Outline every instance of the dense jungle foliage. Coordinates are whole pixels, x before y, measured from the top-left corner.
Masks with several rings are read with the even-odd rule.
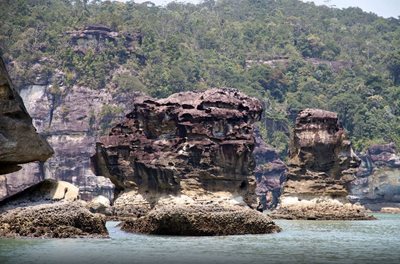
[[[156,6],[150,2],[137,4],[133,1],[127,2],[75,0],[1,0],[0,5],[0,47],[18,85],[22,86],[31,82],[38,73],[35,65],[40,64],[41,74],[53,74],[57,71],[65,73],[67,85],[85,85],[95,89],[103,88],[141,91],[156,97],[164,97],[179,91],[200,90],[210,87],[234,87],[263,100],[265,104],[264,132],[271,144],[278,148],[283,155],[286,151],[291,124],[298,110],[309,106],[338,112],[344,126],[348,130],[355,147],[360,150],[373,143],[394,141],[400,147],[400,20],[393,18],[385,19],[357,8],[337,9],[294,0],[206,0],[199,5],[171,3],[164,7]],[[141,35],[143,39],[135,44],[132,52],[122,42],[106,44],[106,48],[100,49],[89,46],[83,53],[75,51],[67,31],[81,29],[91,24],[104,25],[117,32]]]

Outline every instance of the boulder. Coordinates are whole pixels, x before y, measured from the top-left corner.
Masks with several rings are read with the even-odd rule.
[[[284,188],[279,209],[274,213],[276,217],[292,219],[370,219],[362,205],[352,207],[348,200],[349,190],[349,184],[355,177],[354,175],[360,163],[359,159],[354,153],[345,131],[339,121],[336,113],[317,109],[305,109],[297,115],[289,157],[287,178]]]
[[[108,198],[101,195],[94,198],[89,202],[87,204],[87,208],[93,213],[99,213],[109,215],[111,214],[110,208],[111,206],[110,200]]]

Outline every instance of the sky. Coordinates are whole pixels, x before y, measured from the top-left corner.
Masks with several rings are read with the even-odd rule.
[[[367,12],[372,12],[384,17],[393,17],[398,18],[400,15],[400,0],[303,0],[304,2],[308,2],[312,1],[318,5],[324,5],[333,6],[333,5],[337,8],[344,8],[352,6],[353,7],[359,7]],[[172,0],[150,0],[157,5],[164,5]],[[177,2],[183,2],[198,3],[203,0],[182,0]],[[133,0],[137,3],[148,1],[149,0]],[[118,0],[123,1],[125,0]]]

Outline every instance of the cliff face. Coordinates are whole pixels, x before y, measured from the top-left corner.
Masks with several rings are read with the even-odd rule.
[[[52,72],[44,70],[40,61],[31,67],[37,72],[35,80],[21,81],[19,83],[30,83],[20,87],[20,94],[37,130],[51,145],[56,153],[45,163],[35,163],[24,165],[21,170],[8,176],[8,189],[12,192],[17,192],[25,187],[26,183],[37,182],[41,179],[53,179],[66,181],[72,183],[80,188],[80,197],[85,200],[91,200],[94,196],[103,195],[112,200],[114,193],[114,186],[108,178],[96,177],[90,169],[90,158],[93,154],[98,137],[112,126],[112,122],[117,122],[124,117],[136,93],[119,91],[113,83],[102,89],[80,85],[70,85],[67,80],[68,74],[57,69]],[[131,34],[116,32],[106,27],[99,25],[92,25],[85,28],[64,33],[69,37],[69,43],[77,55],[85,54],[89,49],[96,52],[105,50],[109,47],[108,43],[117,43],[123,45],[129,53],[134,53],[135,46],[140,44],[142,36],[138,33]],[[114,76],[124,72],[128,69],[115,69]]]
[[[359,202],[369,208],[377,210],[386,205],[395,206],[399,206],[400,198],[400,185],[399,181],[400,173],[400,156],[393,142],[388,144],[374,145],[368,148],[366,152],[359,155],[362,161],[361,165],[357,172],[357,179],[352,182],[351,185],[352,201]]]
[[[20,164],[27,163],[34,161],[39,161],[44,162],[53,154],[53,150],[46,141],[36,133],[36,129],[33,127],[31,118],[26,110],[22,100],[11,82],[2,59],[0,61],[0,174],[4,174],[16,171],[20,169]],[[27,181],[23,178],[15,178],[11,175],[0,175],[0,200],[1,200],[40,181],[41,178],[32,177]],[[14,190],[11,182],[21,182],[20,187]]]
[[[348,184],[355,178],[354,174],[360,162],[359,158],[354,154],[349,140],[335,113],[317,109],[305,109],[298,114],[294,130],[294,135],[289,162],[289,169],[283,193],[281,197],[281,206],[278,211],[283,215],[289,218],[334,219],[361,219],[366,218],[362,208],[348,203]]]

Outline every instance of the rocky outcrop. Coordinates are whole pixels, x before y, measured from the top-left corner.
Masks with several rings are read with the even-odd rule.
[[[105,225],[105,216],[90,213],[81,203],[77,202],[72,203],[68,202],[58,202],[60,203],[42,204],[26,207],[19,207],[6,210],[0,214],[0,237],[31,237],[54,238],[98,237],[107,237],[108,235]]]
[[[284,162],[280,159],[278,154],[275,149],[265,143],[261,136],[260,132],[256,129],[255,134],[255,148],[253,153],[256,161],[255,175],[257,184],[256,193],[260,200],[260,210],[273,209],[277,207],[281,192],[282,186],[285,181],[286,177],[287,168]]]
[[[126,231],[150,234],[169,235],[196,236],[233,235],[256,234],[275,233],[281,230],[270,218],[254,210],[239,208],[239,210],[228,210],[225,208],[207,208],[207,206],[198,208],[182,207],[175,207],[164,207],[153,210],[145,216],[140,218],[126,221],[122,224],[122,229]]]
[[[4,174],[17,171],[21,168],[20,164],[27,163],[34,161],[39,161],[44,162],[53,154],[53,150],[46,141],[38,134],[32,124],[32,120],[24,106],[23,102],[10,80],[4,62],[0,58],[0,174]],[[19,180],[24,180],[24,178],[20,179],[16,179],[9,175],[0,175],[0,200],[9,196],[16,192],[24,189],[42,180],[42,177],[28,176],[29,180],[25,181],[19,188],[13,189],[13,183]]]
[[[107,233],[104,216],[93,214],[88,210],[85,202],[78,200],[79,194],[79,189],[68,182],[49,180],[45,180],[0,202],[0,237],[20,237],[18,236],[31,237],[60,238],[75,237],[106,237]]]
[[[361,203],[371,210],[378,210],[383,207],[400,207],[400,185],[399,181],[400,169],[400,156],[394,143],[390,143],[388,144],[373,145],[366,150],[366,152],[359,155],[362,161],[361,165],[357,172],[357,179],[351,182],[351,197],[352,201]]]
[[[362,206],[349,204],[348,197],[348,185],[355,177],[355,173],[360,161],[353,151],[349,140],[335,113],[318,109],[305,109],[298,114],[294,130],[294,135],[288,164],[289,168],[281,200],[280,208],[275,212],[276,216],[291,219],[299,218],[304,219],[369,219]]]
[[[95,50],[99,50],[106,49],[108,45],[116,45],[119,43],[123,45],[127,51],[135,51],[135,43],[141,46],[142,42],[143,36],[140,32],[122,32],[113,31],[111,28],[104,25],[89,25],[84,28],[73,31],[68,31],[64,33],[69,36],[70,40],[70,44],[74,47],[75,52],[79,52],[85,54],[89,48],[94,48]]]
[[[257,206],[255,191],[255,180],[253,173],[255,164],[252,153],[255,145],[252,123],[260,119],[262,107],[259,101],[249,97],[234,89],[211,89],[201,93],[189,92],[175,94],[167,98],[158,100],[144,97],[134,102],[133,111],[127,114],[125,121],[115,126],[107,137],[103,137],[99,143],[93,161],[97,174],[109,177],[121,193],[114,203],[114,213],[118,216],[139,217],[138,227],[154,218],[155,230],[164,230],[157,227],[156,219],[169,219],[170,214],[176,215],[175,212],[160,213],[157,209],[182,205],[187,208],[202,208],[209,204],[215,204],[229,212],[234,206],[236,211]],[[186,211],[179,211],[172,221],[179,221],[174,223],[168,222],[171,228],[183,219],[195,217]],[[207,212],[207,216],[198,216],[204,220],[210,218],[216,223],[229,223],[212,212]],[[200,225],[196,225],[198,232],[202,233]],[[134,230],[146,230],[146,229],[130,227]],[[215,230],[215,234],[221,233]],[[159,231],[148,231],[152,233]]]

